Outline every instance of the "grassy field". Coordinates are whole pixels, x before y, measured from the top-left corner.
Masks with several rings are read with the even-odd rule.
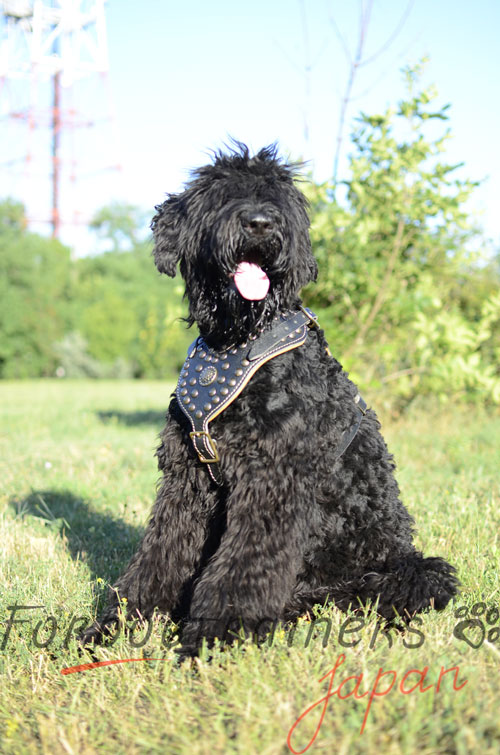
[[[452,407],[427,415],[421,410],[383,428],[396,459],[403,498],[418,524],[418,545],[429,555],[442,555],[457,565],[464,592],[445,612],[426,614],[408,635],[381,635],[371,617],[347,619],[333,608],[317,610],[324,621],[313,626],[305,617],[294,634],[282,628],[260,649],[248,642],[192,663],[176,664],[175,627],[158,621],[143,647],[133,648],[125,638],[98,652],[100,659],[159,658],[62,675],[61,669],[85,662],[66,635],[74,617],[94,617],[106,584],[117,576],[134,550],[153,499],[157,475],[154,451],[172,386],[163,383],[47,382],[1,383],[0,490],[0,668],[0,752],[5,753],[304,753],[497,753],[500,749],[500,701],[499,478],[500,417]],[[18,609],[9,628],[12,605],[33,607]],[[463,624],[474,613],[474,625]]]

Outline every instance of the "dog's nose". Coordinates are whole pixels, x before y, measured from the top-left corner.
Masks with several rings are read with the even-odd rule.
[[[244,229],[253,235],[262,237],[268,235],[273,229],[274,225],[274,221],[269,215],[262,211],[247,212],[241,218]]]

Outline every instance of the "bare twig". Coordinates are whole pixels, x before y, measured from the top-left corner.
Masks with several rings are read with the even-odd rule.
[[[364,66],[374,61],[389,48],[400,33],[408,18],[415,2],[415,0],[409,0],[405,9],[394,30],[383,45],[379,49],[379,50],[361,62],[359,66]]]
[[[414,4],[415,0],[409,0],[400,18],[393,31],[381,47],[373,54],[363,60],[363,51],[373,6],[373,0],[360,0],[360,9],[357,48],[353,58],[347,43],[331,13],[330,22],[341,45],[349,65],[349,72],[346,87],[342,99],[337,134],[333,170],[333,190],[335,194],[337,182],[340,157],[344,135],[344,130],[348,106],[353,99],[352,92],[357,73],[360,68],[372,62],[385,52],[389,48],[400,33],[408,18]]]
[[[397,68],[399,67],[399,60],[408,60],[408,57],[411,57],[410,50],[415,47],[415,43],[421,35],[420,32],[413,37],[412,37],[411,41],[407,44],[395,55],[390,59],[380,74],[375,77],[369,85],[351,98],[351,103],[363,98],[375,87]]]
[[[273,40],[275,45],[279,50],[290,65],[296,72],[300,73],[302,70],[301,66],[300,66],[288,52],[284,46],[277,40]]]
[[[311,96],[311,75],[312,69],[310,53],[309,36],[308,30],[307,17],[304,0],[298,0],[300,10],[304,51],[304,70],[305,92],[305,100],[303,114],[303,125],[305,146],[309,146],[310,140],[310,135],[309,120]]]
[[[413,367],[415,368],[410,368],[399,370],[383,377],[381,380],[382,383],[388,382],[399,378],[404,376],[416,374],[421,374],[427,371],[428,368],[424,367]]]
[[[350,69],[346,88],[342,100],[337,134],[336,147],[333,170],[333,192],[336,188],[339,162],[344,131],[344,127],[347,109],[349,104],[356,74],[362,59],[362,55],[372,7],[373,5],[373,0],[367,0],[366,8],[361,1],[360,8],[360,16],[357,47],[354,59],[350,59]]]
[[[330,14],[329,16],[330,22],[334,29],[336,35],[342,47],[347,60],[350,66],[352,63],[352,57],[347,43],[339,28],[336,23],[334,17]]]
[[[344,301],[347,303],[350,314],[354,321],[361,327],[361,321],[358,313],[354,306],[351,297],[345,290],[344,295]]]

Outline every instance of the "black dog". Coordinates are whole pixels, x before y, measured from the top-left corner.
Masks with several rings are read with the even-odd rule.
[[[213,163],[195,171],[185,190],[159,205],[152,223],[155,243],[154,258],[159,271],[174,277],[178,262],[185,282],[190,324],[197,323],[201,335],[191,348],[172,401],[157,454],[163,475],[154,509],[139,549],[114,589],[128,601],[129,616],[149,617],[155,608],[184,623],[182,639],[185,652],[194,652],[202,639],[227,638],[236,627],[254,633],[268,621],[293,619],[329,599],[343,610],[373,601],[379,615],[389,620],[399,616],[405,620],[427,607],[443,609],[458,589],[453,567],[440,558],[424,558],[412,545],[412,519],[399,499],[393,460],[379,431],[378,422],[329,350],[313,314],[301,308],[300,289],[316,277],[317,267],[310,246],[306,200],[293,182],[295,168],[280,161],[273,146],[264,149],[252,158],[244,145],[238,144],[233,152],[217,155]],[[100,622],[85,633],[83,641],[100,640],[117,618],[116,593]]]

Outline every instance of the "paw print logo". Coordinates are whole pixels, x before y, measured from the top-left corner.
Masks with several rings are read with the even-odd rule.
[[[481,647],[486,640],[491,643],[495,643],[499,641],[500,637],[500,625],[498,624],[500,617],[500,611],[498,607],[494,606],[489,606],[483,602],[477,602],[470,609],[466,606],[460,606],[455,612],[455,617],[460,620],[455,626],[453,632],[454,637],[465,642],[472,648],[477,649]]]

